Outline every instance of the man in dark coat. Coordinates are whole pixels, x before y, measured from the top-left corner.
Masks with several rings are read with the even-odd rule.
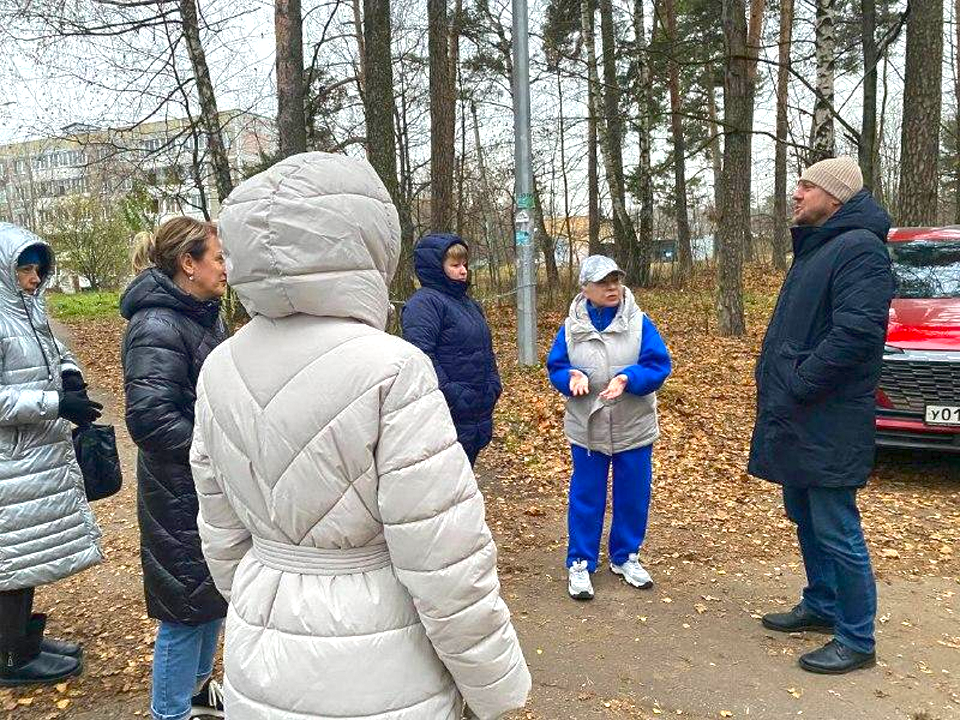
[[[422,237],[415,250],[415,268],[422,287],[405,305],[402,315],[403,337],[419,348],[431,359],[457,431],[458,438],[472,465],[482,449],[491,441],[494,409],[502,388],[492,344],[491,333],[479,304],[468,295],[467,244],[455,234],[430,234]]]
[[[810,630],[834,634],[827,646],[800,657],[800,665],[810,672],[841,673],[875,664],[874,633],[876,586],[856,503],[857,490],[865,485],[873,465],[875,444],[875,392],[880,373],[889,307],[895,286],[885,243],[891,219],[863,187],[860,169],[851,158],[831,158],[815,164],[803,172],[794,195],[793,260],[766,333],[756,371],[758,402],[748,470],[751,474],[781,484],[787,516],[795,523],[808,580],[801,602],[789,612],[764,615],[763,624],[769,629],[787,632]]]

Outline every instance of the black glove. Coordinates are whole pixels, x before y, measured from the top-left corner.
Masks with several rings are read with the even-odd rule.
[[[87,398],[85,391],[68,391],[61,393],[60,398],[58,416],[63,418],[78,426],[89,425],[101,416],[103,405]]]
[[[63,390],[68,392],[85,390],[87,386],[80,372],[75,370],[68,370],[61,373],[62,385]]]

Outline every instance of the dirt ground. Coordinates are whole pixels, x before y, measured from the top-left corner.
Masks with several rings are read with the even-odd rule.
[[[874,479],[862,497],[865,526],[877,568],[880,591],[877,668],[838,678],[818,677],[798,670],[796,656],[825,642],[825,636],[782,636],[759,626],[760,613],[793,605],[804,581],[791,526],[784,517],[775,488],[745,476],[741,468],[746,446],[741,429],[750,423],[749,392],[741,409],[728,403],[729,387],[749,386],[748,365],[757,331],[740,346],[719,347],[733,366],[723,381],[711,380],[714,364],[696,356],[696,335],[684,333],[684,317],[664,317],[676,358],[689,346],[692,361],[678,364],[676,382],[664,389],[663,424],[650,528],[642,556],[657,584],[651,591],[632,590],[604,568],[595,575],[596,600],[579,604],[566,597],[564,496],[568,460],[557,428],[559,401],[547,394],[541,375],[502,365],[507,390],[498,419],[496,445],[481,457],[480,476],[488,506],[488,520],[499,542],[501,579],[535,682],[528,707],[514,719],[659,718],[813,718],[817,720],[944,720],[960,717],[960,583],[955,547],[960,551],[960,459],[891,452],[881,453]],[[95,342],[105,327],[73,328],[73,341],[119,435],[126,483],[122,493],[95,505],[109,559],[101,566],[38,592],[37,607],[51,614],[50,633],[84,642],[87,661],[84,676],[53,688],[0,692],[0,718],[7,720],[116,720],[149,716],[147,701],[154,623],[145,616],[141,592],[135,500],[134,451],[123,429],[114,345]],[[557,318],[545,318],[544,336]],[[715,394],[718,406],[700,405]]]

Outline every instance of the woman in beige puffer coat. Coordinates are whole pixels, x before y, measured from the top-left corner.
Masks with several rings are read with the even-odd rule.
[[[318,720],[323,719],[458,720],[466,707],[480,718],[495,718],[524,704],[531,680],[506,606],[500,597],[494,543],[484,520],[484,504],[428,358],[410,344],[383,332],[389,307],[388,286],[399,259],[399,223],[389,195],[369,164],[342,156],[311,152],[289,158],[238,186],[226,203],[219,221],[230,283],[253,320],[208,357],[200,376],[191,459],[200,503],[199,525],[204,553],[218,588],[230,602],[226,627],[225,664],[226,716],[231,720]]]

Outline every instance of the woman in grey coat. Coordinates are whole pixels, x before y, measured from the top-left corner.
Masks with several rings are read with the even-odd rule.
[[[70,423],[82,426],[98,418],[103,407],[87,398],[81,373],[73,357],[53,335],[47,321],[43,294],[54,267],[54,253],[44,241],[20,227],[0,222],[0,687],[57,682],[80,672],[82,665],[80,646],[43,637],[46,615],[32,613],[34,588],[77,573],[101,561],[100,533],[85,497],[83,479],[74,454]]]

